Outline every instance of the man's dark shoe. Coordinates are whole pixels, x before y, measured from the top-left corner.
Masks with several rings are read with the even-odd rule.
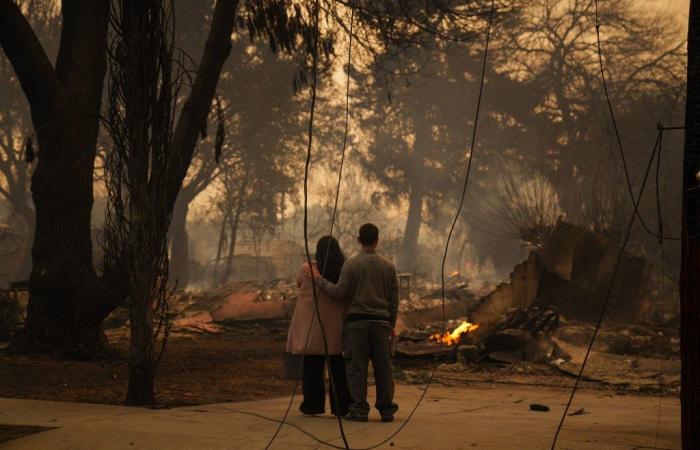
[[[389,422],[393,422],[394,420],[394,415],[392,414],[388,414],[384,415],[381,415],[381,421],[384,422],[388,423]]]
[[[368,416],[369,415],[350,411],[345,417],[346,420],[360,422],[368,422]]]

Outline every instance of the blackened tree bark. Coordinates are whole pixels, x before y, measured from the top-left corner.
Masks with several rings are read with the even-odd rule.
[[[13,0],[0,0],[0,42],[15,71],[29,102],[33,124],[37,133],[38,161],[31,185],[36,214],[36,226],[32,253],[33,267],[30,278],[30,297],[28,322],[21,342],[31,349],[54,348],[89,349],[103,340],[99,324],[113,307],[98,294],[100,287],[92,263],[92,245],[90,227],[93,199],[92,180],[102,91],[106,65],[106,43],[108,2],[88,0],[64,0],[62,4],[62,30],[57,60],[54,68],[29,24]]]
[[[35,213],[33,209],[26,200],[13,208],[22,219],[25,225],[26,242],[23,249],[23,253],[20,265],[17,271],[17,277],[22,280],[26,280],[31,273],[32,263],[32,239],[35,233]]]
[[[700,182],[700,0],[692,0],[690,5],[688,41],[687,98],[685,121],[685,138],[684,161],[681,274],[680,281],[681,307],[681,349],[682,371],[681,405],[682,409],[682,438],[684,450],[700,449],[700,360]]]
[[[182,191],[176,201],[173,213],[170,229],[170,267],[171,278],[175,279],[178,287],[184,287],[188,284],[190,276],[189,237],[187,229],[187,218],[190,200],[185,197]]]
[[[111,40],[108,128],[116,145],[107,162],[107,187],[110,200],[105,231],[109,259],[127,261],[130,329],[129,372],[126,403],[130,405],[147,405],[155,403],[154,380],[158,356],[155,340],[167,306],[167,295],[163,287],[167,276],[167,234],[177,199],[194,155],[197,139],[205,128],[216,85],[224,62],[229,54],[237,4],[237,0],[217,0],[207,41],[189,94],[175,124],[174,111],[178,89],[175,80],[182,80],[178,69],[174,69],[173,46],[168,40],[172,3],[167,1],[145,2],[138,0],[121,0],[114,9],[115,35]]]
[[[218,0],[215,6],[211,26],[191,91],[185,103],[178,119],[173,138],[175,157],[170,160],[166,169],[168,176],[172,181],[166,195],[167,205],[172,209],[186,175],[195,151],[197,139],[201,132],[205,128],[215,89],[219,79],[223,65],[231,51],[231,35],[233,30],[238,0]]]

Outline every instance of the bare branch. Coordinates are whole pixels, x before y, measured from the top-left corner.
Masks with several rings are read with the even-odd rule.
[[[31,26],[26,19],[17,5],[13,0],[0,0],[0,44],[3,48],[14,69],[31,106],[35,119],[42,123],[49,119],[51,113],[57,106],[59,87],[59,83],[54,69]]]

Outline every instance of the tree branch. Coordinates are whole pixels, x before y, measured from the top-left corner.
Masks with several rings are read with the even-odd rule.
[[[59,85],[55,71],[31,26],[26,19],[17,5],[13,0],[0,0],[0,43],[12,65],[29,102],[36,119],[41,123],[48,120],[51,111],[56,107]]]
[[[173,156],[170,160],[167,167],[167,176],[170,180],[170,192],[168,192],[168,205],[173,205],[185,177],[193,155],[197,138],[206,123],[216,86],[224,63],[230,53],[231,41],[238,0],[217,0],[209,33],[194,82],[190,93],[184,105],[174,131],[173,144]]]

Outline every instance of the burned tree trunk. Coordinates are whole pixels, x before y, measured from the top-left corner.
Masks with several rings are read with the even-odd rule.
[[[64,1],[62,6],[63,24],[59,53],[54,69],[30,26],[13,0],[0,0],[0,42],[15,70],[28,100],[38,143],[38,161],[31,185],[36,214],[36,226],[32,253],[33,259],[30,288],[29,319],[24,333],[16,348],[29,350],[58,349],[90,353],[103,342],[99,324],[112,307],[97,295],[98,281],[92,264],[91,213],[93,202],[92,179],[103,82],[106,64],[106,43],[108,3],[83,0]]]
[[[237,1],[217,0],[209,36],[197,73],[176,125],[175,116],[180,81],[186,78],[173,58],[174,47],[171,39],[173,9],[173,0],[160,0],[145,2],[138,0],[122,0],[115,3],[110,53],[108,127],[114,145],[106,164],[106,177],[109,202],[105,231],[107,260],[115,265],[124,262],[128,281],[127,285],[131,334],[129,357],[129,380],[126,401],[128,405],[146,405],[154,403],[154,377],[159,358],[156,342],[160,332],[165,331],[167,337],[167,285],[168,269],[167,236],[175,204],[194,152],[197,137],[204,127],[223,63],[228,55]]]
[[[170,232],[170,267],[172,278],[176,279],[178,287],[184,287],[189,283],[190,270],[189,237],[187,230],[187,218],[190,199],[180,195],[176,201],[171,223]]]
[[[700,385],[698,381],[700,375],[700,182],[700,0],[691,0],[688,37],[687,102],[686,106],[683,190],[681,261],[680,291],[681,299],[681,342],[682,380],[681,397],[683,450],[700,449]]]
[[[155,296],[155,284],[149,279],[139,280],[140,287],[133,289],[135,295],[130,304],[129,313],[130,327],[129,372],[127,391],[125,403],[129,405],[151,405],[155,403],[154,379],[157,360],[156,344],[154,334],[154,319],[153,300]]]
[[[33,240],[35,232],[35,213],[28,203],[28,199],[22,199],[19,207],[14,206],[14,209],[22,219],[25,225],[25,232],[26,240],[23,245],[22,252],[22,258],[16,275],[19,280],[26,280],[30,276],[32,267],[32,252]]]
[[[126,403],[130,405],[149,405],[155,402],[153,384],[156,361],[154,325],[154,309],[165,310],[166,296],[158,295],[160,276],[167,272],[166,238],[172,212],[163,208],[158,193],[163,191],[163,169],[168,159],[171,142],[175,87],[172,72],[173,50],[166,37],[168,29],[168,9],[164,2],[144,2],[124,0],[115,4],[112,21],[115,25],[110,44],[108,103],[108,127],[114,146],[107,158],[105,177],[109,200],[105,228],[107,262],[126,261],[129,284],[129,311],[130,329],[129,374]]]

